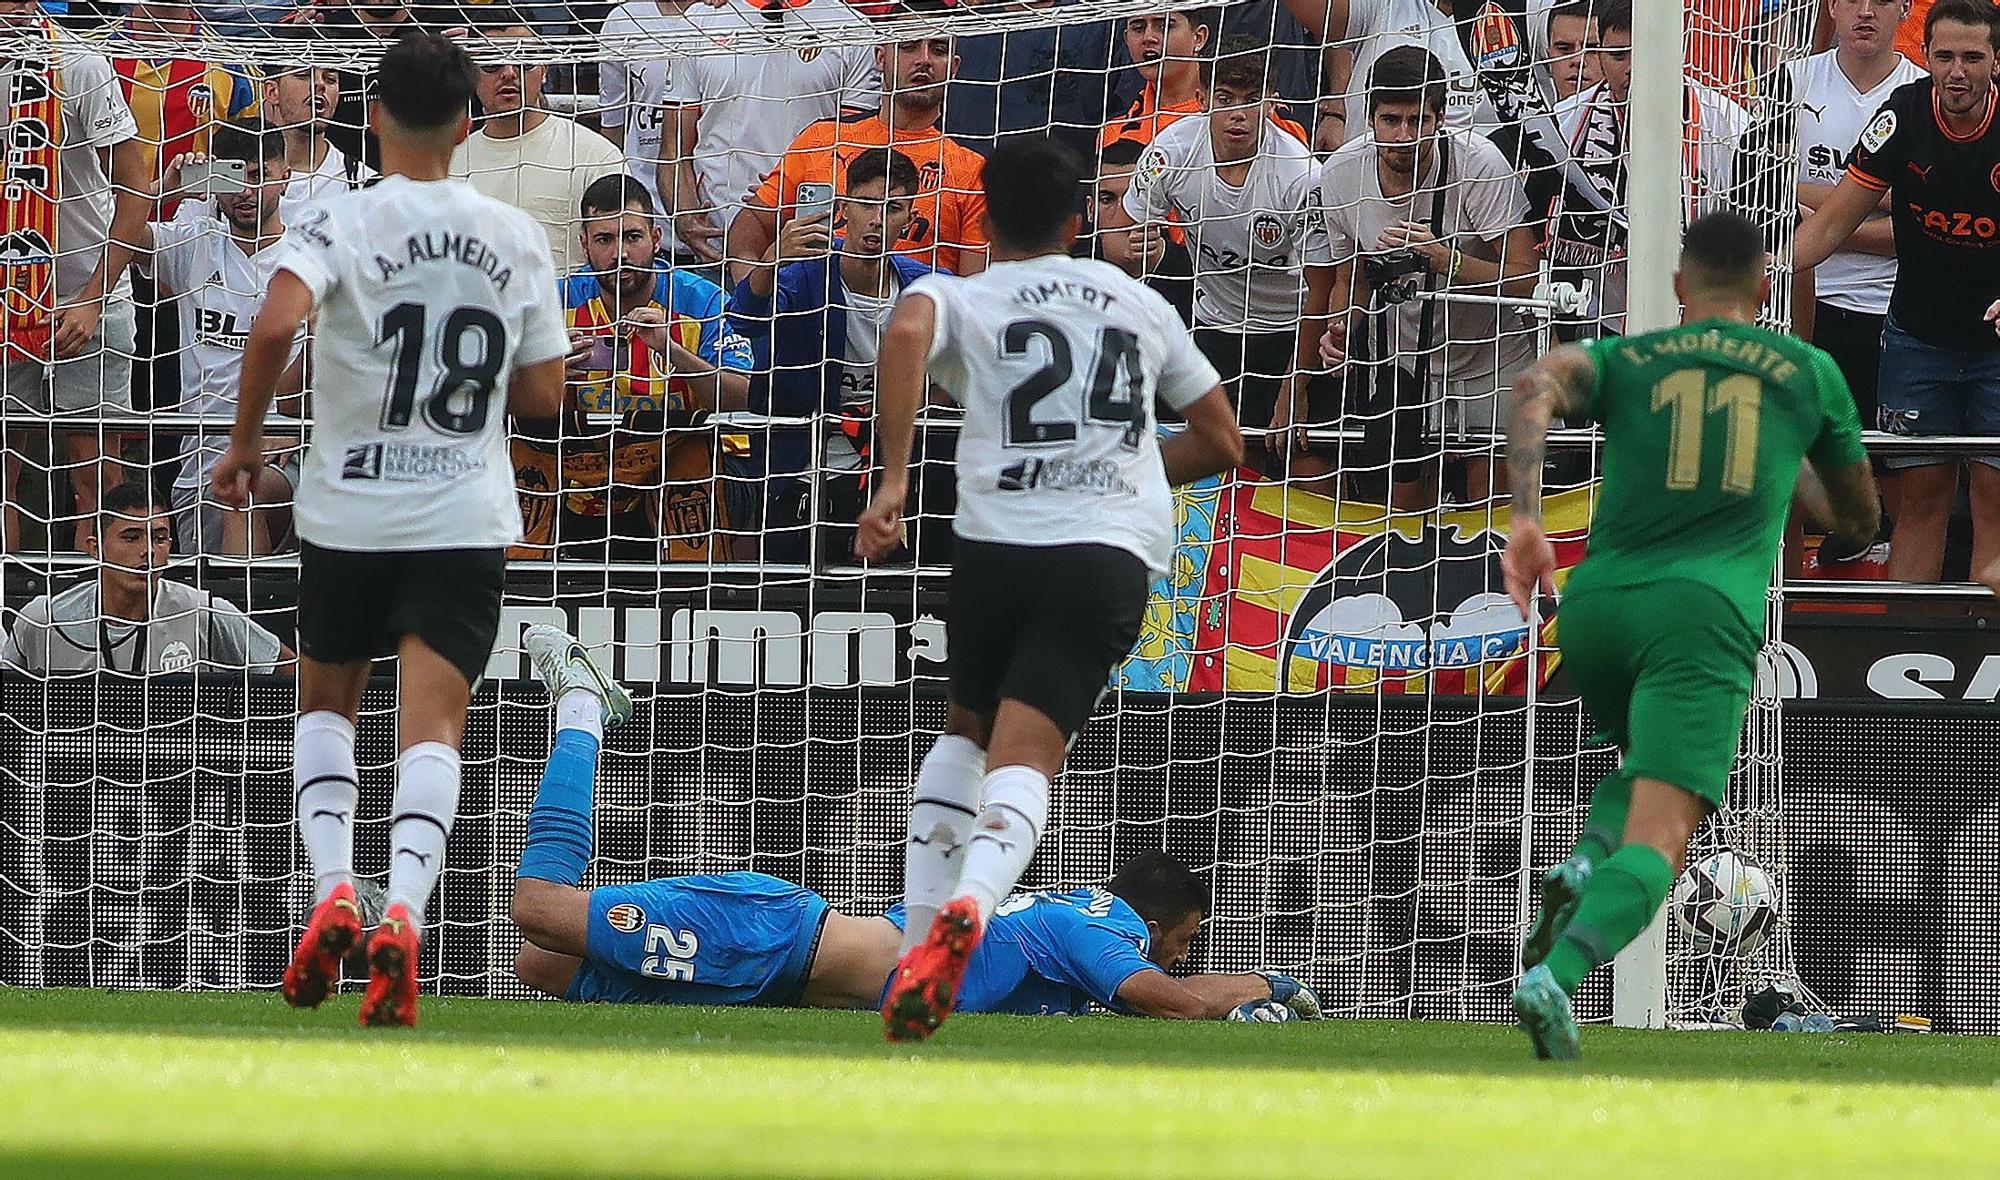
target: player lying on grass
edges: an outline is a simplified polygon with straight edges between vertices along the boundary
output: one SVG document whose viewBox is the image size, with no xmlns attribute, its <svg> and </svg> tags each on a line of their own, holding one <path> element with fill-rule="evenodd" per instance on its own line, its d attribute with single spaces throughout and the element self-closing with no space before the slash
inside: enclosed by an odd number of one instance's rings
<svg viewBox="0 0 2000 1180">
<path fill-rule="evenodd" d="M 1764 635 L 1765 600 L 1802 462 L 1809 459 L 1828 493 L 1836 525 L 1828 543 L 1855 552 L 1876 534 L 1879 509 L 1853 398 L 1835 361 L 1807 343 L 1754 326 L 1771 288 L 1759 228 L 1739 215 L 1718 212 L 1696 220 L 1686 231 L 1675 287 L 1684 309 L 1682 327 L 1556 349 L 1518 379 L 1507 431 L 1514 500 L 1504 571 L 1509 592 L 1526 618 L 1537 591 L 1553 596 L 1554 553 L 1541 528 L 1541 475 L 1547 427 L 1554 417 L 1588 417 L 1604 427 L 1604 476 L 1586 557 L 1569 578 L 1558 618 L 1564 665 L 1601 732 L 1622 750 L 1622 766 L 1596 786 L 1582 835 L 1572 856 L 1545 874 L 1540 912 L 1526 942 L 1514 1006 L 1541 1057 L 1574 1058 L 1580 1051 L 1569 999 L 1589 970 L 1609 960 L 1651 922 L 1679 870 L 1697 824 L 1723 803 Z"/>
<path fill-rule="evenodd" d="M 581 883 L 593 844 L 593 790 L 602 729 L 630 713 L 629 699 L 572 637 L 553 627 L 534 626 L 524 644 L 557 709 L 557 735 L 531 813 L 511 911 L 526 940 L 515 970 L 528 985 L 561 999 L 610 1002 L 877 1008 L 902 948 L 902 907 L 881 918 L 841 914 L 811 890 L 769 876 L 747 872 L 676 877 L 585 890 Z M 1145 853 L 1126 863 L 1106 888 L 1016 895 L 1003 901 L 969 965 L 958 1003 L 962 1011 L 1077 1015 L 1094 1003 L 1125 1012 L 1176 1019 L 1284 1020 L 1321 1015 L 1316 998 L 1295 980 L 1277 973 L 1210 974 L 1175 979 L 1164 971 L 1183 959 L 1207 912 L 1207 891 L 1193 873 L 1163 853 Z"/>
</svg>

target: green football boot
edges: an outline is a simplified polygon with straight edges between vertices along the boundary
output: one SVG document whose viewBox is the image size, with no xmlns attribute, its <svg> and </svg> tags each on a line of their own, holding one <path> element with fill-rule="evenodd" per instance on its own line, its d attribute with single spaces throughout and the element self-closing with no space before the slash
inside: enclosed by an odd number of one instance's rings
<svg viewBox="0 0 2000 1180">
<path fill-rule="evenodd" d="M 1537 966 L 1525 973 L 1512 995 L 1512 1004 L 1522 1026 L 1533 1042 L 1539 1059 L 1575 1060 L 1580 1057 L 1579 1029 L 1572 1015 L 1569 997 L 1556 982 L 1546 966 Z"/>
</svg>

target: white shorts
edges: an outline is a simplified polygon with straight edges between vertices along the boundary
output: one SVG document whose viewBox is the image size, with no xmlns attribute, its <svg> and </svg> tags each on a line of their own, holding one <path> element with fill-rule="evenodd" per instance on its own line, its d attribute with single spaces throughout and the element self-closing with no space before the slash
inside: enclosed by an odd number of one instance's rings
<svg viewBox="0 0 2000 1180">
<path fill-rule="evenodd" d="M 1533 355 L 1528 355 L 1496 372 L 1474 377 L 1432 383 L 1426 410 L 1427 429 L 1452 440 L 1498 436 L 1504 432 L 1503 398 L 1507 396 L 1517 376 L 1532 363 Z"/>
<path fill-rule="evenodd" d="M 18 361 L 0 365 L 0 403 L 10 409 L 39 414 L 131 410 L 132 364 L 136 334 L 134 306 L 128 294 L 115 294 L 108 299 L 97 331 L 80 356 L 46 366 L 30 361 Z"/>
<path fill-rule="evenodd" d="M 206 477 L 193 487 L 176 484 L 171 490 L 170 501 L 174 516 L 177 551 L 183 555 L 205 555 L 218 553 L 220 549 L 225 508 L 209 496 Z M 300 461 L 296 453 L 273 465 L 295 491 L 300 481 Z M 288 531 L 286 536 L 273 539 L 278 552 L 290 552 L 297 548 L 296 529 Z"/>
</svg>

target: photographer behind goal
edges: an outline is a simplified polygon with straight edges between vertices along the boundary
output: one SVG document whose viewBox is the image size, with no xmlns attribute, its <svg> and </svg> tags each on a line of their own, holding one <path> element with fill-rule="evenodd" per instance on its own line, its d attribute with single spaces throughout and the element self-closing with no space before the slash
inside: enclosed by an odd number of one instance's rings
<svg viewBox="0 0 2000 1180">
<path fill-rule="evenodd" d="M 1373 432 L 1387 430 L 1395 464 L 1391 497 L 1398 507 L 1416 509 L 1435 501 L 1434 464 L 1417 465 L 1425 435 L 1489 437 L 1496 431 L 1499 395 L 1532 358 L 1535 332 L 1525 317 L 1509 309 L 1435 302 L 1426 293 L 1528 296 L 1535 283 L 1537 253 L 1528 200 L 1515 170 L 1498 148 L 1475 134 L 1444 129 L 1445 70 L 1428 50 L 1402 45 L 1375 61 L 1367 97 L 1370 135 L 1347 142 L 1323 165 L 1317 197 L 1334 261 L 1331 268 L 1308 268 L 1308 306 L 1301 339 L 1301 368 L 1309 367 L 1315 347 L 1321 362 L 1340 373 L 1354 360 L 1370 375 L 1352 386 L 1371 390 L 1366 411 Z M 1466 501 L 1474 504 L 1505 493 L 1505 474 L 1484 454 L 1465 460 Z"/>
</svg>

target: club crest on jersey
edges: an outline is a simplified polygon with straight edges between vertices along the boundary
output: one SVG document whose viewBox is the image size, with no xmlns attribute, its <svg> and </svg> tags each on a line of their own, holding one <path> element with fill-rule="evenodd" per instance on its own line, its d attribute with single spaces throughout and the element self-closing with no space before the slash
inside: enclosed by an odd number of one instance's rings
<svg viewBox="0 0 2000 1180">
<path fill-rule="evenodd" d="M 1521 47 L 1514 18 L 1498 4 L 1489 1 L 1479 11 L 1470 31 L 1470 40 L 1476 66 L 1483 69 L 1514 67 L 1520 65 Z"/>
<path fill-rule="evenodd" d="M 1996 192 L 2000 192 L 2000 165 L 1996 165 L 1989 174 L 1989 182 Z"/>
<path fill-rule="evenodd" d="M 1282 221 L 1276 214 L 1261 211 L 1252 221 L 1252 238 L 1260 246 L 1267 248 L 1274 248 L 1282 242 L 1284 237 L 1284 226 Z"/>
<path fill-rule="evenodd" d="M 616 931 L 629 934 L 639 931 L 645 924 L 645 914 L 639 906 L 629 903 L 620 903 L 609 908 L 605 913 L 605 921 Z"/>
<path fill-rule="evenodd" d="M 1860 138 L 1861 146 L 1871 152 L 1879 151 L 1893 135 L 1897 126 L 1896 114 L 1890 110 L 1882 110 L 1867 127 Z"/>
<path fill-rule="evenodd" d="M 801 63 L 811 63 L 821 54 L 821 46 L 811 46 L 801 47 L 798 52 Z"/>
</svg>

